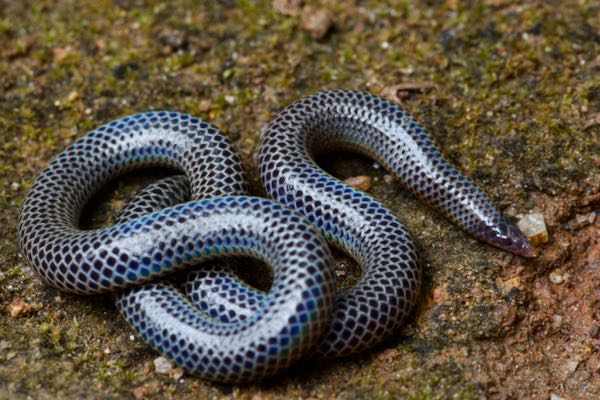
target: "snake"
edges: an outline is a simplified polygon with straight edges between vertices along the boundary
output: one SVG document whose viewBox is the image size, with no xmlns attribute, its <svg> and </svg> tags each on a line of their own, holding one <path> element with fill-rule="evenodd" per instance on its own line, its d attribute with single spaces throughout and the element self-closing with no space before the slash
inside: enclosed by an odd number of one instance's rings
<svg viewBox="0 0 600 400">
<path fill-rule="evenodd" d="M 535 251 L 525 236 L 494 205 L 476 185 L 446 162 L 422 127 L 398 105 L 368 92 L 336 90 L 319 92 L 299 100 L 282 110 L 261 130 L 258 157 L 260 179 L 271 200 L 249 195 L 244 168 L 231 142 L 221 130 L 200 118 L 168 110 L 131 115 L 101 126 L 76 140 L 42 171 L 27 195 L 18 220 L 19 241 L 27 262 L 43 282 L 62 291 L 79 294 L 113 293 L 117 307 L 131 327 L 152 347 L 189 372 L 213 381 L 232 382 L 247 381 L 275 375 L 303 357 L 338 358 L 370 349 L 401 327 L 418 300 L 422 275 L 416 243 L 396 215 L 377 200 L 326 173 L 315 161 L 320 154 L 341 149 L 365 154 L 383 165 L 403 186 L 475 238 L 506 251 L 526 257 L 535 257 Z M 146 187 L 125 206 L 113 225 L 89 230 L 79 229 L 79 218 L 88 199 L 107 182 L 126 171 L 159 165 L 183 172 Z M 239 256 L 260 259 L 273 268 L 272 286 L 265 292 L 253 288 L 235 275 L 229 261 Z M 339 248 L 355 259 L 363 271 L 356 285 L 337 292 L 333 259 L 329 244 Z M 188 273 L 182 285 L 166 278 L 178 270 Z"/>
</svg>

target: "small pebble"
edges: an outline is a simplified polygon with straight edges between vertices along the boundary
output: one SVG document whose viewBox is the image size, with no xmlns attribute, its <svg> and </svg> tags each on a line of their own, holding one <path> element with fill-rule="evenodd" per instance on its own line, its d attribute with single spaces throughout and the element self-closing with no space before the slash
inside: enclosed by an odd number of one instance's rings
<svg viewBox="0 0 600 400">
<path fill-rule="evenodd" d="M 556 394 L 552 393 L 550 395 L 550 400 L 565 400 L 564 398 Z"/>
<path fill-rule="evenodd" d="M 178 367 L 177 368 L 173 368 L 170 374 L 169 374 L 174 380 L 178 380 L 183 376 L 184 372 L 182 368 Z"/>
<path fill-rule="evenodd" d="M 235 97 L 231 95 L 225 95 L 224 98 L 225 102 L 226 102 L 231 105 L 235 103 Z"/>
<path fill-rule="evenodd" d="M 14 318 L 18 318 L 18 317 L 27 315 L 32 311 L 32 307 L 21 298 L 19 297 L 15 297 L 8 307 L 10 315 Z"/>
<path fill-rule="evenodd" d="M 198 108 L 200 112 L 208 112 L 212 107 L 212 102 L 209 100 L 205 99 L 200 101 L 199 106 Z"/>
<path fill-rule="evenodd" d="M 556 314 L 552 316 L 553 323 L 554 324 L 552 324 L 555 329 L 559 329 L 561 327 L 562 323 L 562 316 Z"/>
<path fill-rule="evenodd" d="M 577 225 L 581 227 L 590 224 L 594 223 L 596 216 L 596 214 L 593 210 L 592 212 L 585 214 L 576 214 L 576 217 L 575 217 Z"/>
<path fill-rule="evenodd" d="M 64 48 L 57 47 L 52 49 L 53 56 L 56 61 L 61 61 L 67 57 L 72 51 L 72 47 L 68 46 Z"/>
<path fill-rule="evenodd" d="M 302 11 L 302 26 L 313 38 L 318 39 L 323 38 L 331 28 L 333 24 L 333 15 L 326 9 L 316 9 L 310 6 L 305 6 Z"/>
<path fill-rule="evenodd" d="M 147 386 L 141 386 L 136 388 L 133 391 L 134 398 L 137 400 L 142 400 L 146 398 L 153 393 L 152 392 Z"/>
<path fill-rule="evenodd" d="M 77 91 L 71 91 L 68 95 L 66 100 L 69 102 L 71 102 L 77 99 L 79 95 Z"/>
<path fill-rule="evenodd" d="M 554 284 L 559 284 L 563 283 L 564 279 L 564 276 L 560 270 L 554 270 L 550 273 L 549 277 L 550 281 Z"/>
<path fill-rule="evenodd" d="M 20 186 L 18 182 L 12 182 L 10 188 L 12 189 L 10 190 L 16 191 L 18 190 Z"/>
<path fill-rule="evenodd" d="M 173 370 L 173 366 L 171 362 L 166 358 L 164 356 L 160 356 L 153 361 L 156 372 L 162 374 L 168 374 Z"/>
<path fill-rule="evenodd" d="M 394 179 L 392 175 L 387 174 L 383 176 L 383 179 L 386 184 L 390 184 L 393 183 Z"/>
<path fill-rule="evenodd" d="M 517 224 L 519 228 L 527 237 L 534 246 L 544 243 L 549 241 L 548 234 L 545 223 L 544 217 L 542 213 L 533 213 L 525 216 L 519 220 Z"/>
<path fill-rule="evenodd" d="M 359 176 L 351 177 L 345 180 L 345 184 L 346 183 L 355 188 L 359 189 L 363 191 L 368 191 L 372 185 L 372 181 L 371 177 L 362 175 L 364 176 Z"/>
<path fill-rule="evenodd" d="M 579 362 L 575 360 L 571 360 L 573 361 L 568 361 L 566 364 L 566 370 L 571 373 L 575 372 L 578 366 Z"/>
<path fill-rule="evenodd" d="M 279 13 L 283 15 L 291 16 L 295 16 L 300 14 L 303 4 L 303 0 L 272 0 L 272 7 Z"/>
</svg>

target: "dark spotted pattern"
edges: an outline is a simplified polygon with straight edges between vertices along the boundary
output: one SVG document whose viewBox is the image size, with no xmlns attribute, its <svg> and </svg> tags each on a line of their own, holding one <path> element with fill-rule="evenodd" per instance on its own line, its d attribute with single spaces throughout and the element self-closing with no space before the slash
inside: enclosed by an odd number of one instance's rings
<svg viewBox="0 0 600 400">
<path fill-rule="evenodd" d="M 224 197 L 215 199 L 214 203 L 229 202 L 239 211 L 236 216 L 226 215 L 216 216 L 215 229 L 209 237 L 224 247 L 239 247 L 247 252 L 236 251 L 211 252 L 211 254 L 245 254 L 260 258 L 274 267 L 274 282 L 269 292 L 260 296 L 260 302 L 254 303 L 243 295 L 249 289 L 231 276 L 231 286 L 218 280 L 214 282 L 222 290 L 226 289 L 230 295 L 254 305 L 252 314 L 243 319 L 230 318 L 232 310 L 220 308 L 218 313 L 207 313 L 202 306 L 197 307 L 173 285 L 164 283 L 149 283 L 115 294 L 117 306 L 134 330 L 153 347 L 189 371 L 217 381 L 235 381 L 255 379 L 270 375 L 288 366 L 308 351 L 321 336 L 333 306 L 334 278 L 331 272 L 331 255 L 312 226 L 307 224 L 302 217 L 282 206 L 267 200 L 248 197 Z M 227 267 L 208 264 L 198 271 L 188 274 L 188 281 L 197 284 L 213 269 L 223 271 Z M 239 228 L 222 228 L 220 221 L 223 217 Z M 247 215 L 248 205 L 253 210 L 251 216 Z M 198 299 L 191 296 L 194 303 L 198 304 Z"/>
<path fill-rule="evenodd" d="M 127 289 L 116 295 L 118 307 L 132 327 L 152 346 L 189 371 L 213 380 L 234 381 L 264 377 L 288 366 L 313 346 L 322 335 L 333 308 L 335 282 L 331 253 L 316 229 L 302 216 L 271 200 L 245 196 L 230 196 L 245 192 L 244 175 L 238 158 L 229 142 L 221 132 L 203 121 L 183 114 L 161 112 L 135 115 L 115 121 L 87 134 L 64 151 L 37 179 L 27 197 L 20 217 L 18 229 L 22 249 L 34 271 L 47 283 L 62 290 L 78 293 L 94 293 Z M 194 265 L 220 255 L 245 255 L 262 259 L 275 268 L 272 289 L 263 296 L 258 311 L 251 318 L 233 323 L 224 323 L 201 312 L 169 283 L 143 283 L 178 269 Z M 172 178 L 154 185 L 139 197 L 143 200 L 127 208 L 115 226 L 83 232 L 77 228 L 79 214 L 85 202 L 95 189 L 110 178 L 127 169 L 145 165 L 167 165 L 181 169 L 188 178 Z M 173 205 L 187 197 L 190 191 L 194 201 Z M 181 191 L 178 196 L 171 196 L 173 186 Z M 156 212 L 157 206 L 169 206 Z"/>
<path fill-rule="evenodd" d="M 446 163 L 420 125 L 396 105 L 372 94 L 347 91 L 327 91 L 305 98 L 284 109 L 262 130 L 259 154 L 260 176 L 267 191 L 273 198 L 301 212 L 331 241 L 355 257 L 363 269 L 363 278 L 356 286 L 338 295 L 333 319 L 318 352 L 328 357 L 348 354 L 372 346 L 399 326 L 416 300 L 420 282 L 420 271 L 417 255 L 411 238 L 397 218 L 377 201 L 328 175 L 313 162 L 315 154 L 334 149 L 347 149 L 364 153 L 380 162 L 414 193 L 439 210 L 455 223 L 482 240 L 517 254 L 532 255 L 532 247 L 524 236 L 500 214 L 480 189 Z"/>
<path fill-rule="evenodd" d="M 304 355 L 332 357 L 350 354 L 373 346 L 400 326 L 415 302 L 422 278 L 413 240 L 394 215 L 374 199 L 330 177 L 313 162 L 314 155 L 332 148 L 361 151 L 388 167 L 404 185 L 470 233 L 491 244 L 522 255 L 533 255 L 532 247 L 473 184 L 445 163 L 421 127 L 394 104 L 367 93 L 337 91 L 320 93 L 304 99 L 283 110 L 262 132 L 259 158 L 261 179 L 271 197 L 299 211 L 331 241 L 352 255 L 363 267 L 362 281 L 333 298 L 334 287 L 330 253 L 312 225 L 287 208 L 267 200 L 244 196 L 246 190 L 242 168 L 228 141 L 216 128 L 198 119 L 178 113 L 147 113 L 121 119 L 87 134 L 61 154 L 37 180 L 27 198 L 19 222 L 20 243 L 29 262 L 40 277 L 53 286 L 70 292 L 93 293 L 126 288 L 116 294 L 117 305 L 127 320 L 148 343 L 189 371 L 213 380 L 236 381 L 269 376 Z M 170 178 L 148 187 L 127 206 L 114 227 L 82 232 L 76 227 L 80 210 L 91 193 L 109 178 L 125 170 L 145 165 L 166 165 L 183 170 L 187 177 Z M 170 272 L 220 255 L 249 255 L 263 259 L 274 267 L 274 283 L 268 294 L 260 292 L 236 279 L 225 262 L 206 264 L 188 275 L 184 288 L 189 300 L 171 284 L 147 282 Z"/>
<path fill-rule="evenodd" d="M 343 148 L 361 152 L 373 157 L 389 169 L 404 185 L 460 226 L 478 238 L 517 254 L 531 255 L 532 249 L 529 243 L 511 223 L 507 222 L 479 189 L 445 162 L 421 127 L 393 103 L 367 93 L 334 91 L 319 93 L 299 101 L 281 112 L 262 132 L 259 159 L 261 178 L 268 192 L 272 197 L 304 214 L 331 241 L 355 257 L 363 269 L 363 277 L 356 286 L 338 294 L 334 314 L 324 338 L 310 354 L 314 356 L 336 357 L 364 350 L 390 334 L 401 324 L 414 304 L 420 285 L 420 272 L 417 255 L 411 238 L 397 218 L 377 201 L 329 176 L 312 161 L 316 153 Z M 222 316 L 230 321 L 243 320 L 253 314 L 262 293 L 243 285 L 219 266 L 199 272 L 197 276 L 186 284 L 186 291 L 197 306 L 209 314 Z"/>
<path fill-rule="evenodd" d="M 372 94 L 348 91 L 330 91 L 319 93 L 301 100 L 282 111 L 263 131 L 260 152 L 261 177 L 269 193 L 276 199 L 296 208 L 319 225 L 327 237 L 346 247 L 347 239 L 340 234 L 329 229 L 326 224 L 331 220 L 326 214 L 336 205 L 338 210 L 347 210 L 367 207 L 358 198 L 367 197 L 340 183 L 333 184 L 331 178 L 321 172 L 312 160 L 314 155 L 332 149 L 347 149 L 363 153 L 375 159 L 390 171 L 406 188 L 438 210 L 456 224 L 479 239 L 504 250 L 525 256 L 534 256 L 534 251 L 530 243 L 515 226 L 502 215 L 480 189 L 445 162 L 421 126 L 395 104 Z M 365 212 L 356 210 L 352 215 L 361 221 Z M 332 215 L 339 220 L 341 215 Z"/>
</svg>

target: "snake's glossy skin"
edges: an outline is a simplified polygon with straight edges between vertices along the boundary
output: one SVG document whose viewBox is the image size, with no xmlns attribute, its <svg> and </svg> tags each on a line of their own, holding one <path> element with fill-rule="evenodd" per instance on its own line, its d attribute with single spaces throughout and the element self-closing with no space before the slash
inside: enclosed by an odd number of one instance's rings
<svg viewBox="0 0 600 400">
<path fill-rule="evenodd" d="M 184 288 L 197 308 L 168 283 L 149 283 L 117 295 L 118 306 L 129 322 L 149 343 L 187 369 L 214 380 L 233 381 L 263 377 L 285 367 L 307 351 L 314 355 L 329 357 L 346 355 L 371 347 L 399 327 L 416 301 L 421 277 L 417 254 L 412 239 L 394 215 L 373 198 L 330 177 L 312 161 L 317 152 L 343 148 L 366 153 L 388 168 L 405 186 L 476 237 L 498 247 L 528 257 L 534 253 L 525 237 L 497 211 L 484 194 L 471 182 L 445 163 L 421 127 L 394 104 L 367 93 L 335 91 L 317 93 L 286 108 L 262 131 L 259 158 L 261 179 L 272 198 L 299 211 L 332 242 L 352 255 L 364 267 L 361 282 L 332 299 L 333 285 L 330 253 L 304 220 L 288 209 L 271 202 L 249 197 L 228 197 L 196 201 L 155 211 L 185 198 L 182 180 L 155 184 L 130 205 L 116 226 L 89 232 L 78 231 L 75 226 L 84 201 L 104 181 L 127 168 L 156 163 L 176 167 L 186 172 L 194 199 L 245 194 L 242 170 L 228 143 L 217 129 L 199 120 L 176 113 L 143 114 L 118 120 L 85 136 L 65 151 L 37 180 L 26 201 L 19 224 L 20 242 L 31 266 L 47 282 L 66 291 L 89 293 L 124 288 L 221 254 L 244 254 L 262 258 L 275 267 L 275 282 L 267 295 L 244 285 L 223 265 L 205 266 L 189 276 Z M 133 268 L 130 259 L 139 256 Z"/>
<path fill-rule="evenodd" d="M 348 91 L 327 91 L 302 99 L 282 111 L 263 131 L 260 149 L 260 172 L 263 183 L 272 197 L 298 210 L 319 226 L 328 239 L 348 249 L 348 240 L 327 227 L 327 222 L 321 215 L 331 208 L 346 213 L 334 215 L 347 226 L 344 235 L 364 235 L 361 227 L 370 216 L 357 210 L 356 191 L 325 176 L 313 161 L 314 155 L 333 149 L 346 149 L 362 153 L 376 160 L 392 173 L 410 191 L 438 210 L 456 224 L 480 240 L 507 251 L 527 257 L 534 256 L 534 249 L 517 227 L 503 216 L 480 189 L 472 182 L 446 163 L 422 127 L 404 111 L 391 102 L 368 93 Z M 318 199 L 324 206 L 312 209 L 312 199 Z M 366 199 L 373 202 L 370 197 L 360 194 Z"/>
<path fill-rule="evenodd" d="M 245 196 L 226 196 L 246 191 L 240 162 L 230 143 L 222 133 L 207 123 L 184 114 L 160 112 L 135 115 L 115 121 L 87 134 L 65 150 L 37 179 L 27 197 L 20 216 L 18 229 L 23 252 L 35 272 L 47 283 L 63 291 L 88 294 L 124 289 L 220 255 L 245 255 L 262 259 L 274 267 L 273 285 L 254 317 L 235 323 L 225 323 L 202 314 L 169 283 L 146 283 L 117 295 L 118 306 L 130 324 L 150 344 L 188 370 L 213 380 L 232 381 L 264 377 L 288 366 L 313 346 L 321 336 L 331 314 L 335 289 L 335 278 L 331 253 L 318 231 L 299 214 L 271 200 Z M 168 165 L 182 170 L 190 180 L 192 198 L 224 196 L 184 203 L 130 220 L 136 212 L 144 212 L 138 206 L 130 207 L 120 219 L 129 220 L 107 228 L 81 232 L 77 227 L 80 210 L 91 193 L 109 178 L 127 169 L 146 165 Z M 152 194 L 141 198 L 161 201 L 161 182 L 150 188 Z"/>
<path fill-rule="evenodd" d="M 261 180 L 271 197 L 299 211 L 318 227 L 326 238 L 350 254 L 361 264 L 363 276 L 357 285 L 338 294 L 334 314 L 323 340 L 310 355 L 321 357 L 337 357 L 361 351 L 379 342 L 400 326 L 417 298 L 420 282 L 420 270 L 414 244 L 403 226 L 391 212 L 373 198 L 326 174 L 314 161 L 315 155 L 334 149 L 345 149 L 366 154 L 381 163 L 403 184 L 416 195 L 437 209 L 459 226 L 481 240 L 508 251 L 525 256 L 534 256 L 534 251 L 530 243 L 512 223 L 506 220 L 479 188 L 446 163 L 420 125 L 396 105 L 372 94 L 348 91 L 319 92 L 297 102 L 282 111 L 262 130 L 259 158 Z M 228 293 L 232 278 L 213 270 L 197 272 L 205 277 L 203 283 L 196 282 L 185 287 L 202 309 L 214 315 L 230 312 L 230 318 L 245 318 L 255 312 L 253 306 Z M 245 298 L 260 298 L 261 294 L 250 288 L 244 288 Z"/>
</svg>

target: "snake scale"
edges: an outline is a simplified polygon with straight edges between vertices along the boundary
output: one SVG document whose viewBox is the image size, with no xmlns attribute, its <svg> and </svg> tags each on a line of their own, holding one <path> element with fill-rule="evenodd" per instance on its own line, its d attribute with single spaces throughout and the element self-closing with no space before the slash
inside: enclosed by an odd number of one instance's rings
<svg viewBox="0 0 600 400">
<path fill-rule="evenodd" d="M 416 302 L 422 276 L 414 241 L 396 216 L 375 199 L 333 178 L 314 163 L 315 155 L 334 149 L 347 149 L 365 154 L 381 163 L 408 189 L 479 240 L 522 256 L 534 256 L 534 249 L 516 227 L 502 216 L 480 189 L 446 163 L 420 125 L 396 105 L 372 94 L 348 91 L 324 91 L 300 100 L 281 111 L 262 131 L 259 152 L 260 178 L 272 200 L 248 196 L 242 164 L 231 143 L 219 129 L 198 118 L 174 112 L 150 112 L 121 118 L 84 135 L 58 156 L 37 178 L 26 199 L 17 225 L 22 250 L 36 274 L 47 284 L 64 291 L 82 294 L 114 292 L 117 306 L 132 328 L 150 345 L 190 372 L 212 380 L 231 382 L 257 379 L 277 373 L 302 357 L 338 357 L 368 349 L 399 328 Z M 123 210 L 114 226 L 84 231 L 78 228 L 79 215 L 88 198 L 104 183 L 127 170 L 146 166 L 168 166 L 182 171 L 185 175 L 163 179 L 141 191 Z M 249 256 L 263 260 L 274 269 L 273 284 L 267 293 L 251 288 L 234 275 L 224 256 Z M 362 277 L 355 286 L 336 293 L 332 256 L 326 240 L 350 254 L 362 266 Z M 182 288 L 158 278 L 182 269 L 191 270 Z"/>
</svg>

